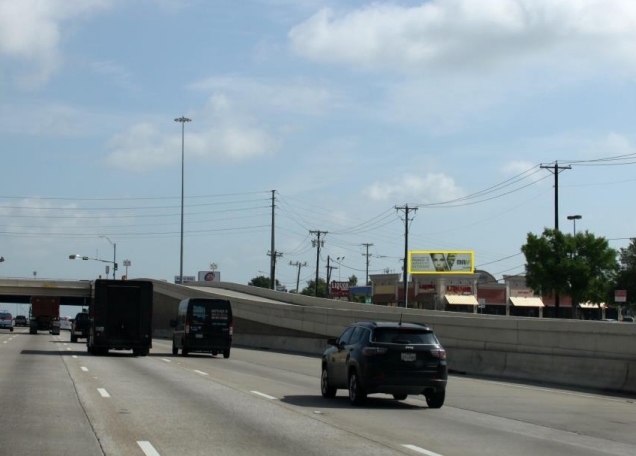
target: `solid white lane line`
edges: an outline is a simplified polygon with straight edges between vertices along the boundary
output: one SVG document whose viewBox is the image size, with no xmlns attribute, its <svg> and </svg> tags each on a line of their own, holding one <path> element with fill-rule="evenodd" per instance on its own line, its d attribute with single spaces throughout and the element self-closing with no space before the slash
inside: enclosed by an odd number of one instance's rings
<svg viewBox="0 0 636 456">
<path fill-rule="evenodd" d="M 137 441 L 137 443 L 140 447 L 146 456 L 160 456 L 160 455 L 150 443 L 151 442 L 145 441 Z"/>
<path fill-rule="evenodd" d="M 161 358 L 164 362 L 171 363 L 172 361 L 168 359 L 164 358 Z"/>
<path fill-rule="evenodd" d="M 255 394 L 268 399 L 273 400 L 277 399 L 277 398 L 257 391 L 251 391 L 251 393 Z"/>
<path fill-rule="evenodd" d="M 207 373 L 202 371 L 196 370 L 193 371 L 195 372 L 202 375 L 210 375 Z"/>
<path fill-rule="evenodd" d="M 414 445 L 401 445 L 415 452 L 429 456 L 443 456 L 438 453 L 433 452 L 416 446 Z"/>
<path fill-rule="evenodd" d="M 83 366 L 81 368 L 82 371 L 87 372 L 88 372 L 88 368 Z"/>
<path fill-rule="evenodd" d="M 98 388 L 98 391 L 102 397 L 107 398 L 111 397 L 110 396 L 110 394 L 103 388 Z"/>
</svg>

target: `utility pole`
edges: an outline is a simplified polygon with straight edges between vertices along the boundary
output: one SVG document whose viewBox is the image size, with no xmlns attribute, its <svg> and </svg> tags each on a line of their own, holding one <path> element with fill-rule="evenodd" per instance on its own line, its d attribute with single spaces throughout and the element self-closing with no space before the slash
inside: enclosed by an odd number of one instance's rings
<svg viewBox="0 0 636 456">
<path fill-rule="evenodd" d="M 366 273 L 365 286 L 369 285 L 368 277 L 369 265 L 369 260 L 370 256 L 369 251 L 369 247 L 374 245 L 371 243 L 364 243 L 361 245 L 366 247 L 366 254 L 361 254 L 366 257 Z"/>
<path fill-rule="evenodd" d="M 396 210 L 400 211 L 400 210 L 404 211 L 405 217 L 404 216 L 405 230 L 405 249 L 403 263 L 403 273 L 404 295 L 403 307 L 408 308 L 408 241 L 409 211 L 417 212 L 418 207 L 413 207 L 409 208 L 408 204 L 404 204 L 406 205 L 402 207 L 396 207 Z"/>
<path fill-rule="evenodd" d="M 273 251 L 272 255 L 272 251 L 268 251 L 267 255 L 271 257 L 271 261 L 272 265 L 270 271 L 270 280 L 272 284 L 271 289 L 275 290 L 275 271 L 277 258 L 282 257 L 284 253 L 280 252 Z"/>
<path fill-rule="evenodd" d="M 561 170 L 567 170 L 571 169 L 571 165 L 565 166 L 559 166 L 557 161 L 555 161 L 554 165 L 540 165 L 540 168 L 544 169 L 548 169 L 550 172 L 554 174 L 555 179 L 555 183 L 554 187 L 555 191 L 554 195 L 555 203 L 554 210 L 555 220 L 554 227 L 555 225 L 555 230 L 559 230 L 558 205 L 558 176 Z"/>
<path fill-rule="evenodd" d="M 271 256 L 270 263 L 270 277 L 271 289 L 275 290 L 275 269 L 276 265 L 277 253 L 275 250 L 275 194 L 276 190 L 272 190 L 271 193 L 272 193 L 271 214 L 271 251 L 267 254 Z M 282 256 L 282 254 L 279 255 Z"/>
<path fill-rule="evenodd" d="M 297 294 L 300 294 L 299 287 L 299 281 L 301 268 L 307 266 L 307 263 L 305 262 L 301 264 L 300 262 L 291 262 L 290 260 L 289 265 L 290 265 L 298 267 L 297 278 L 296 286 L 296 290 Z"/>
<path fill-rule="evenodd" d="M 554 174 L 555 179 L 555 183 L 554 188 L 555 189 L 554 198 L 555 202 L 554 211 L 555 223 L 554 221 L 555 231 L 559 231 L 558 203 L 558 176 L 561 170 L 567 170 L 571 169 L 571 165 L 565 166 L 559 166 L 557 161 L 555 161 L 554 165 L 540 165 L 540 168 L 547 169 Z M 555 296 L 555 313 L 557 318 L 561 317 L 560 316 L 560 294 L 558 290 L 554 290 Z M 557 261 L 561 261 L 560 260 L 557 256 Z"/>
<path fill-rule="evenodd" d="M 327 297 L 331 298 L 330 289 L 331 273 L 333 269 L 338 269 L 338 267 L 330 266 L 330 256 L 328 256 L 327 259 L 327 273 L 326 278 L 327 276 L 326 285 L 326 291 Z"/>
<path fill-rule="evenodd" d="M 323 245 L 324 247 L 324 241 L 320 239 L 321 235 L 327 235 L 328 231 L 310 230 L 310 234 L 313 234 L 317 236 L 316 239 L 312 240 L 312 246 L 316 247 L 317 249 L 316 270 L 314 292 L 314 296 L 317 297 L 318 282 L 319 276 L 319 270 L 320 250 Z"/>
</svg>

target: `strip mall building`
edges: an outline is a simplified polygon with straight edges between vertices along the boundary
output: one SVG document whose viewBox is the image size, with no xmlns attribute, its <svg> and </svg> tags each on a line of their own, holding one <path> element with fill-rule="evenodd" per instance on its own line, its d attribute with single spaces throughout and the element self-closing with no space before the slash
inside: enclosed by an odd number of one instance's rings
<svg viewBox="0 0 636 456">
<path fill-rule="evenodd" d="M 554 296 L 536 297 L 532 290 L 527 287 L 524 276 L 503 276 L 503 281 L 499 282 L 488 272 L 476 269 L 472 274 L 413 274 L 407 288 L 407 306 L 411 308 L 515 316 L 538 317 L 555 317 L 556 313 Z M 399 273 L 369 275 L 373 285 L 371 303 L 392 306 L 402 306 L 404 301 L 404 286 Z M 592 319 L 606 318 L 606 305 L 588 303 L 579 305 L 577 318 Z M 562 316 L 571 318 L 573 313 L 571 297 L 561 295 L 559 304 Z"/>
</svg>

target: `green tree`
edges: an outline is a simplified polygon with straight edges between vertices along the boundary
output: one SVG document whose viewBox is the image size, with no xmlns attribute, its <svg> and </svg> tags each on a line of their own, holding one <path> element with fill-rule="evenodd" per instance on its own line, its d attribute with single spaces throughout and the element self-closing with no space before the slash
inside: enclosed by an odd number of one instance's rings
<svg viewBox="0 0 636 456">
<path fill-rule="evenodd" d="M 553 293 L 561 295 L 566 294 L 571 296 L 574 306 L 583 302 L 604 302 L 612 286 L 618 267 L 615 250 L 609 247 L 607 240 L 602 237 L 596 237 L 587 231 L 578 233 L 574 236 L 557 230 L 545 229 L 541 237 L 528 232 L 527 242 L 521 249 L 526 258 L 526 283 L 534 292 L 545 296 Z"/>
<path fill-rule="evenodd" d="M 358 280 L 359 279 L 355 276 L 357 275 L 351 275 L 349 278 L 349 285 L 350 287 L 355 286 L 357 286 Z"/>
<path fill-rule="evenodd" d="M 617 275 L 614 289 L 625 290 L 627 291 L 627 302 L 625 306 L 633 310 L 636 308 L 636 239 L 631 239 L 630 245 L 626 248 L 621 248 L 619 252 L 619 257 L 620 269 Z M 610 296 L 610 301 L 613 301 L 613 296 Z"/>
<path fill-rule="evenodd" d="M 327 286 L 325 280 L 319 277 L 318 282 L 317 292 L 316 297 L 327 297 Z M 309 280 L 306 287 L 302 290 L 301 294 L 309 296 L 314 296 L 315 282 L 314 280 Z"/>
<path fill-rule="evenodd" d="M 263 288 L 271 288 L 271 282 L 269 277 L 261 276 L 253 277 L 248 284 L 249 285 L 258 287 Z M 276 281 L 276 286 L 280 285 L 280 283 L 277 278 Z"/>
</svg>

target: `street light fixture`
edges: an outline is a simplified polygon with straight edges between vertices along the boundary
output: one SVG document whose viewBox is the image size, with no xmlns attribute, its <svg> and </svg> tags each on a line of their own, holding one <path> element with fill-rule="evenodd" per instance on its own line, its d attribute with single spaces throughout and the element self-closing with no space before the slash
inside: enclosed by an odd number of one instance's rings
<svg viewBox="0 0 636 456">
<path fill-rule="evenodd" d="M 104 235 L 101 235 L 98 237 L 103 238 L 104 238 L 113 246 L 114 250 L 113 268 L 113 279 L 114 281 L 116 277 L 115 276 L 117 268 L 116 257 L 116 243 L 113 243 L 108 237 Z"/>
<path fill-rule="evenodd" d="M 576 235 L 576 220 L 578 220 L 582 219 L 582 216 L 580 215 L 570 215 L 566 217 L 568 218 L 566 219 L 574 221 L 573 222 L 573 231 L 575 237 Z"/>
<path fill-rule="evenodd" d="M 94 258 L 77 254 L 71 254 L 70 256 L 69 254 L 69 259 L 74 260 L 91 260 L 96 261 L 113 264 L 113 268 L 115 268 L 116 264 L 114 261 L 100 259 L 98 258 Z"/>
<path fill-rule="evenodd" d="M 183 284 L 183 243 L 184 221 L 184 127 L 186 122 L 190 122 L 192 120 L 183 116 L 175 119 L 174 118 L 175 122 L 180 122 L 182 125 L 182 157 L 181 164 L 182 164 L 181 171 L 181 223 L 180 246 L 180 271 L 179 275 L 180 279 L 180 284 Z"/>
<path fill-rule="evenodd" d="M 338 268 L 339 272 L 339 283 L 341 280 L 341 263 L 345 258 L 344 256 L 342 257 L 337 257 L 337 259 L 336 260 L 339 266 Z"/>
</svg>

